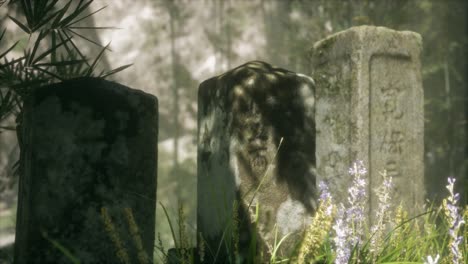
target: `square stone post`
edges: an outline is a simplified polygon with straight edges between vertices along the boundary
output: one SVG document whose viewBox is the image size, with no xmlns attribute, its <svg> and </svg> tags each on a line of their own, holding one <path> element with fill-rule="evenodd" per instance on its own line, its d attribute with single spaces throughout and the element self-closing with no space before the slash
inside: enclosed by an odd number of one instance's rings
<svg viewBox="0 0 468 264">
<path fill-rule="evenodd" d="M 95 78 L 79 78 L 34 89 L 24 103 L 21 125 L 18 130 L 21 153 L 20 166 L 19 192 L 14 260 L 17 264 L 36 263 L 70 263 L 72 258 L 84 263 L 124 263 L 127 259 L 131 262 L 152 263 L 155 233 L 155 213 L 156 199 L 158 112 L 156 97 L 106 80 Z M 68 256 L 63 249 L 67 251 L 72 257 Z"/>
<path fill-rule="evenodd" d="M 315 44 L 313 54 L 314 79 L 316 83 L 316 124 L 317 128 L 316 147 L 317 168 L 318 178 L 328 182 L 336 202 L 345 202 L 351 178 L 348 174 L 348 170 L 354 160 L 362 160 L 368 169 L 367 177 L 370 194 L 367 205 L 370 213 L 376 209 L 378 202 L 374 190 L 382 184 L 382 177 L 379 172 L 386 170 L 388 175 L 392 177 L 395 185 L 394 204 L 402 201 L 406 209 L 414 213 L 417 206 L 421 206 L 424 200 L 424 167 L 423 163 L 424 131 L 423 92 L 420 59 L 422 41 L 419 34 L 406 31 L 396 31 L 381 27 L 359 26 L 333 35 Z"/>
</svg>

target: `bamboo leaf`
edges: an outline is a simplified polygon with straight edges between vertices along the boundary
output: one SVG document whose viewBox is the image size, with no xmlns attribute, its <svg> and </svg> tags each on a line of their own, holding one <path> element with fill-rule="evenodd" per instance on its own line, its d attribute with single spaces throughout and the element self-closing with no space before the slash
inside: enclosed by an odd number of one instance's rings
<svg viewBox="0 0 468 264">
<path fill-rule="evenodd" d="M 38 63 L 34 65 L 37 66 L 45 66 L 50 67 L 48 66 L 60 67 L 79 64 L 82 63 L 84 63 L 84 60 L 69 60 L 67 61 L 63 60 L 61 61 L 52 62 L 44 63 Z"/>
<path fill-rule="evenodd" d="M 94 0 L 91 0 L 87 2 L 83 5 L 81 5 L 82 3 L 81 4 L 80 2 L 80 6 L 77 6 L 76 10 L 77 12 L 75 13 L 80 14 L 85 10 L 85 9 L 89 7 Z"/>
<path fill-rule="evenodd" d="M 40 7 L 43 3 L 48 2 L 43 0 L 44 1 L 35 1 L 34 8 L 33 6 L 32 12 L 35 18 L 40 17 L 39 15 L 41 15 L 40 12 Z"/>
<path fill-rule="evenodd" d="M 28 60 L 26 64 L 29 65 L 34 59 L 36 53 L 41 41 L 46 35 L 43 31 L 40 31 L 38 36 L 34 44 L 33 50 L 28 58 Z"/>
<path fill-rule="evenodd" d="M 6 94 L 7 95 L 3 95 L 3 92 L 0 91 L 0 100 L 2 104 L 1 103 L 0 108 L 6 108 L 7 106 L 10 102 L 11 92 L 13 91 L 9 90 L 8 90 Z M 0 113 L 2 112 L 4 111 L 0 111 Z"/>
<path fill-rule="evenodd" d="M 106 78 L 106 77 L 114 74 L 124 70 L 132 66 L 134 64 L 126 64 L 128 65 L 124 65 L 112 70 L 108 72 L 103 75 L 99 76 L 102 78 Z"/>
<path fill-rule="evenodd" d="M 19 62 L 26 59 L 27 58 L 23 56 L 23 57 L 18 58 L 8 62 L 8 59 L 7 61 L 5 57 L 5 62 L 2 64 L 0 64 L 0 69 L 2 70 L 6 68 L 9 68 L 7 67 L 17 63 L 18 62 Z"/>
<path fill-rule="evenodd" d="M 77 20 L 72 22 L 69 24 L 67 25 L 70 26 L 79 22 L 99 12 L 107 7 L 108 6 L 104 6 L 99 9 L 81 18 L 77 19 Z"/>
<path fill-rule="evenodd" d="M 67 27 L 70 29 L 121 29 L 123 28 L 113 27 Z"/>
<path fill-rule="evenodd" d="M 62 21 L 63 25 L 67 25 L 74 19 L 84 11 L 93 1 L 94 0 L 90 0 L 82 6 L 78 6 L 71 15 L 70 15 Z"/>
<path fill-rule="evenodd" d="M 15 43 L 3 53 L 1 54 L 0 55 L 0 59 L 4 57 L 9 52 L 13 49 L 15 48 L 15 46 L 20 42 L 18 41 Z"/>
<path fill-rule="evenodd" d="M 82 59 L 86 60 L 86 57 L 84 56 L 73 41 L 71 40 L 70 42 L 74 48 L 77 53 L 79 54 Z M 64 31 L 63 32 L 66 37 L 71 39 L 71 36 L 67 36 L 69 35 Z M 86 61 L 86 64 L 88 65 L 90 64 Z"/>
<path fill-rule="evenodd" d="M 37 65 L 33 65 L 32 67 L 37 70 L 49 75 L 61 81 L 65 80 L 62 77 L 47 70 L 36 66 Z"/>
<path fill-rule="evenodd" d="M 61 31 L 57 31 L 57 33 L 59 37 L 62 42 L 63 44 L 64 42 L 64 47 L 67 52 L 70 55 L 68 56 L 73 56 L 73 52 L 72 51 L 65 40 L 66 38 L 63 37 L 61 33 Z M 70 41 L 71 42 L 72 42 L 71 38 Z"/>
<path fill-rule="evenodd" d="M 54 0 L 44 9 L 49 10 L 53 10 L 54 6 L 57 4 L 58 0 Z"/>
<path fill-rule="evenodd" d="M 64 45 L 65 42 L 70 41 L 70 38 L 64 40 L 66 41 L 59 44 L 54 47 L 52 47 L 48 50 L 46 51 L 42 54 L 37 57 L 33 62 L 33 64 L 34 64 L 41 60 L 50 54 L 55 50 L 59 48 L 60 46 Z"/>
<path fill-rule="evenodd" d="M 84 1 L 85 0 L 80 0 L 80 1 L 77 6 L 76 9 L 77 7 L 77 9 L 81 7 L 81 6 Z"/>
<path fill-rule="evenodd" d="M 42 79 L 38 78 L 40 79 L 25 81 L 23 81 L 17 84 L 11 85 L 12 90 L 15 91 L 23 90 L 30 87 L 33 87 L 41 85 L 47 82 L 47 80 L 46 79 Z M 19 103 L 20 103 L 20 101 L 16 102 Z"/>
<path fill-rule="evenodd" d="M 6 31 L 6 27 L 1 34 L 0 37 L 0 42 L 3 37 Z"/>
<path fill-rule="evenodd" d="M 49 22 L 55 18 L 59 12 L 52 13 L 56 4 L 57 4 L 58 0 L 46 0 L 36 1 L 26 0 L 22 1 L 22 5 L 23 11 L 25 15 L 30 32 L 34 32 Z"/>
<path fill-rule="evenodd" d="M 31 32 L 27 26 L 26 26 L 22 23 L 13 17 L 9 15 L 7 16 L 16 24 L 25 32 L 29 34 L 31 34 Z"/>
<path fill-rule="evenodd" d="M 75 31 L 71 30 L 72 29 L 67 28 L 67 30 L 76 35 L 96 45 L 100 47 L 102 47 L 110 51 L 113 51 L 107 47 L 110 45 L 103 46 L 99 43 L 88 38 L 80 34 Z"/>
<path fill-rule="evenodd" d="M 52 24 L 52 25 L 54 28 L 58 26 L 59 26 L 61 20 L 70 6 L 72 2 L 71 0 L 63 7 L 63 8 L 58 11 L 59 13 Z"/>
<path fill-rule="evenodd" d="M 53 29 L 51 32 L 51 44 L 52 46 L 56 46 L 57 40 L 56 33 Z M 54 50 L 51 55 L 51 60 L 52 62 L 56 62 L 57 60 L 57 54 L 56 50 Z"/>
<path fill-rule="evenodd" d="M 103 75 L 104 74 L 104 70 L 101 70 L 101 72 L 95 76 L 99 76 L 99 77 Z"/>
<path fill-rule="evenodd" d="M 94 69 L 97 64 L 97 63 L 101 58 L 104 53 L 104 52 L 106 49 L 110 44 L 110 43 L 108 44 L 102 49 L 93 62 L 90 66 L 87 72 L 86 76 L 91 76 L 92 73 Z"/>
<path fill-rule="evenodd" d="M 32 24 L 34 20 L 35 19 L 34 14 L 32 10 L 32 1 L 23 0 L 21 3 L 21 4 L 23 8 L 22 8 L 24 12 L 28 25 L 28 26 L 32 25 Z"/>
<path fill-rule="evenodd" d="M 58 11 L 52 14 L 48 17 L 44 19 L 36 25 L 34 26 L 33 31 L 35 31 L 42 27 L 44 25 L 49 22 L 56 16 L 57 16 L 58 12 Z"/>
</svg>

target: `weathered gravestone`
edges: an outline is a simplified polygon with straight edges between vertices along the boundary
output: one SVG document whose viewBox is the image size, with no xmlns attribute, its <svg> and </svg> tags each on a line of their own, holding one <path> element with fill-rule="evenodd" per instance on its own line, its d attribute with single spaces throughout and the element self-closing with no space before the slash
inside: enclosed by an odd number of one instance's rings
<svg viewBox="0 0 468 264">
<path fill-rule="evenodd" d="M 315 169 L 314 85 L 312 79 L 283 69 L 275 68 L 264 62 L 254 61 L 236 68 L 202 83 L 199 88 L 198 141 L 198 232 L 202 234 L 207 262 L 227 263 L 229 253 L 233 262 L 233 253 L 238 253 L 244 262 L 255 235 L 259 246 L 259 250 L 268 255 L 274 243 L 276 224 L 278 235 L 281 238 L 292 231 L 293 235 L 284 243 L 283 250 L 276 255 L 289 254 L 295 243 L 299 242 L 300 231 L 306 227 L 315 208 Z M 259 206 L 258 223 L 254 225 L 257 206 Z"/>
<path fill-rule="evenodd" d="M 35 89 L 24 105 L 22 124 L 18 129 L 21 149 L 19 199 L 16 230 L 15 263 L 67 263 L 71 260 L 59 249 L 64 248 L 82 263 L 123 263 L 125 259 L 151 263 L 155 233 L 155 216 L 158 116 L 157 97 L 111 82 L 95 78 L 80 78 Z"/>
<path fill-rule="evenodd" d="M 379 172 L 386 170 L 388 175 L 393 177 L 395 188 L 395 205 L 400 200 L 412 213 L 417 206 L 422 204 L 424 196 L 423 161 L 423 130 L 424 126 L 423 105 L 423 92 L 420 68 L 421 36 L 415 33 L 404 31 L 400 32 L 381 27 L 360 26 L 335 34 L 315 44 L 313 54 L 314 79 L 316 83 L 316 120 L 317 130 L 316 143 L 317 171 L 318 177 L 328 183 L 336 201 L 345 202 L 350 179 L 347 171 L 352 162 L 358 159 L 363 161 L 368 170 L 369 190 L 374 190 L 382 184 L 382 177 Z M 377 207 L 378 199 L 372 192 L 367 204 L 370 213 Z"/>
</svg>

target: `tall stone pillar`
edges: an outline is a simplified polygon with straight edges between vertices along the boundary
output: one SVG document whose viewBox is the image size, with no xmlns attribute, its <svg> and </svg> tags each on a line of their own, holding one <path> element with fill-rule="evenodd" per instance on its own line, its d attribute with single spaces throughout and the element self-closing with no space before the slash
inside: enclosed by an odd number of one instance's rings
<svg viewBox="0 0 468 264">
<path fill-rule="evenodd" d="M 388 175 L 392 177 L 395 185 L 394 204 L 401 201 L 410 212 L 416 212 L 416 207 L 422 205 L 424 198 L 424 167 L 423 162 L 424 132 L 423 91 L 421 73 L 420 57 L 422 42 L 420 35 L 412 32 L 404 31 L 396 31 L 381 27 L 359 26 L 333 35 L 315 44 L 313 54 L 313 77 L 316 82 L 316 150 L 318 178 L 324 180 L 328 183 L 337 202 L 345 202 L 348 188 L 351 179 L 347 172 L 353 161 L 362 160 L 368 169 L 369 196 L 367 206 L 371 213 L 377 206 L 378 200 L 373 191 L 382 184 L 382 176 L 379 172 L 386 170 Z"/>
</svg>

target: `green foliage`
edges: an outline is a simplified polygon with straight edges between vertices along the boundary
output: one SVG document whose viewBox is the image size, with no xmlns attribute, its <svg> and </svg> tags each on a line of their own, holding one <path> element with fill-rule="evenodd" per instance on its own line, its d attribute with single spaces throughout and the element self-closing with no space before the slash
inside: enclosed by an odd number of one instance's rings
<svg viewBox="0 0 468 264">
<path fill-rule="evenodd" d="M 366 185 L 359 180 L 366 172 L 365 168 L 355 166 L 351 173 L 355 179 L 349 189 L 348 203 L 346 206 L 333 204 L 333 199 L 327 187 L 320 183 L 321 195 L 319 207 L 309 227 L 304 234 L 300 249 L 295 251 L 292 255 L 286 257 L 277 255 L 281 246 L 282 242 L 286 240 L 289 234 L 279 239 L 275 236 L 274 245 L 268 245 L 271 255 L 268 263 L 333 263 L 337 264 L 380 263 L 440 263 L 432 259 L 440 259 L 442 264 L 460 264 L 468 255 L 468 245 L 466 237 L 468 229 L 465 224 L 468 220 L 467 207 L 464 211 L 459 208 L 459 194 L 454 192 L 455 179 L 449 178 L 447 188 L 449 193 L 441 206 L 430 205 L 425 212 L 414 217 L 410 218 L 402 205 L 396 206 L 390 206 L 391 196 L 393 186 L 391 177 L 387 177 L 385 170 L 382 174 L 384 181 L 381 187 L 376 190 L 379 201 L 379 210 L 375 212 L 376 220 L 371 229 L 368 227 L 366 217 L 362 214 L 359 201 L 369 196 L 365 191 Z M 234 213 L 223 234 L 223 239 L 216 250 L 215 261 L 220 249 L 226 247 L 228 254 L 228 263 L 266 263 L 264 257 L 257 246 L 258 238 L 254 231 L 249 244 L 249 253 L 246 260 L 238 254 L 236 245 L 231 245 L 227 230 L 239 230 L 231 227 L 232 223 L 238 223 L 237 215 Z M 163 208 L 170 225 L 177 252 L 187 252 L 190 247 L 188 243 L 184 242 L 184 224 L 185 218 L 180 207 L 178 223 L 180 235 L 176 236 L 168 215 L 167 210 Z M 256 226 L 259 221 L 259 205 L 256 205 L 256 212 L 252 217 L 253 226 L 252 230 L 256 230 Z M 183 263 L 195 263 L 192 258 L 185 257 L 184 253 L 179 253 L 178 262 Z M 237 202 L 234 202 L 233 211 L 237 210 Z M 232 234 L 234 238 L 241 234 Z M 357 196 L 357 200 L 349 199 Z M 336 213 L 337 207 L 340 213 Z"/>
<path fill-rule="evenodd" d="M 106 7 L 103 7 L 89 14 L 83 12 L 92 5 L 93 0 L 86 1 L 81 0 L 77 3 L 70 0 L 64 5 L 60 5 L 58 0 L 34 1 L 30 0 L 10 1 L 10 5 L 16 7 L 23 16 L 8 16 L 27 36 L 28 44 L 23 51 L 23 55 L 16 58 L 9 58 L 18 45 L 19 40 L 5 50 L 0 52 L 0 121 L 17 109 L 21 109 L 22 102 L 32 88 L 43 85 L 77 77 L 92 76 L 103 78 L 128 68 L 130 64 L 105 72 L 96 72 L 96 66 L 101 59 L 105 51 L 109 49 L 109 45 L 102 46 L 95 40 L 89 39 L 78 31 L 82 29 L 100 30 L 105 29 L 116 29 L 112 27 L 79 27 L 79 22 L 91 17 Z M 80 38 L 90 43 L 102 47 L 101 52 L 91 61 L 85 56 L 74 38 Z M 3 30 L 0 36 L 0 44 L 4 44 L 6 30 Z M 71 9 L 72 3 L 76 5 Z"/>
<path fill-rule="evenodd" d="M 372 234 L 367 234 L 367 238 L 362 245 L 358 245 L 353 248 L 351 258 L 348 263 L 356 264 L 361 263 L 424 263 L 430 255 L 435 258 L 436 255 L 440 255 L 441 263 L 452 263 L 448 258 L 450 251 L 448 243 L 449 239 L 449 228 L 444 213 L 444 208 L 440 206 L 431 205 L 427 211 L 419 215 L 412 218 L 407 218 L 407 213 L 399 206 L 392 212 L 393 216 L 389 224 L 393 226 L 386 234 L 382 242 L 383 246 L 375 258 L 371 255 L 369 250 Z M 312 263 L 331 264 L 335 263 L 335 257 L 333 239 L 333 230 L 328 225 L 324 231 L 324 226 L 318 225 L 313 227 L 318 229 L 320 233 L 327 233 L 326 237 L 323 238 L 319 247 L 314 253 L 301 261 L 298 261 L 298 255 L 294 255 L 288 258 L 282 258 L 276 255 L 283 241 L 289 236 L 287 235 L 281 238 L 275 237 L 276 245 L 271 245 L 273 250 L 269 263 Z M 176 234 L 171 223 L 171 229 L 177 249 L 182 249 L 187 250 L 192 246 L 188 244 L 188 241 L 179 240 L 184 234 Z M 194 263 L 193 256 L 183 255 L 179 255 L 179 259 L 180 263 Z M 465 260 L 468 255 L 467 241 L 463 241 L 462 249 Z M 262 261 L 252 257 L 248 263 L 265 263 Z M 180 221 L 184 221 L 184 217 L 180 214 L 178 219 L 176 219 L 178 225 L 181 225 Z M 161 205 L 169 222 L 171 222 L 170 218 L 165 207 Z M 254 236 L 251 242 L 253 246 L 257 242 Z M 466 233 L 468 229 L 465 224 L 462 231 Z M 468 214 L 466 207 L 464 212 L 465 220 Z M 256 256 L 258 252 L 251 252 L 252 256 Z M 190 251 L 178 251 L 186 254 Z M 158 247 L 157 250 L 164 250 L 164 248 Z M 166 257 L 166 253 L 162 252 Z M 238 263 L 234 261 L 230 263 Z"/>
<path fill-rule="evenodd" d="M 190 242 L 188 239 L 188 234 L 185 228 L 186 220 L 184 210 L 182 204 L 179 204 L 178 217 L 177 223 L 178 229 L 177 235 L 170 216 L 169 215 L 167 210 L 161 202 L 160 205 L 164 212 L 165 216 L 170 228 L 175 248 L 172 251 L 176 254 L 171 254 L 171 252 L 165 252 L 164 247 L 159 237 L 159 246 L 155 247 L 162 254 L 162 261 L 165 263 L 173 263 L 174 261 L 177 263 L 185 263 L 187 264 L 195 262 L 194 251 L 190 247 Z"/>
</svg>

